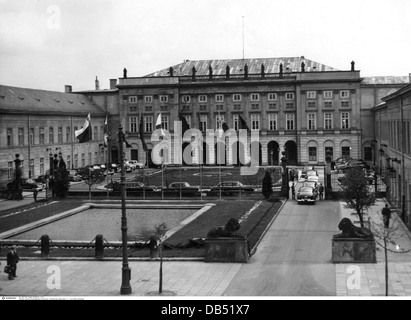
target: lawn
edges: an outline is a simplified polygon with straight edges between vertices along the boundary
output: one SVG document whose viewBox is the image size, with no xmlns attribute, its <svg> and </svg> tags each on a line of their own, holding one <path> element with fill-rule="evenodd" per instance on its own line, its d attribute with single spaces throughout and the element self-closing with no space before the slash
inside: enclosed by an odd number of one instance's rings
<svg viewBox="0 0 411 320">
<path fill-rule="evenodd" d="M 168 238 L 165 242 L 164 257 L 199 258 L 204 257 L 205 253 L 204 245 L 194 246 L 183 246 L 193 239 L 201 239 L 206 238 L 208 231 L 216 226 L 224 226 L 230 218 L 240 219 L 258 203 L 260 204 L 242 223 L 238 234 L 246 236 L 248 238 L 251 249 L 255 246 L 266 228 L 278 211 L 283 202 L 276 202 L 245 200 L 241 201 L 235 200 L 229 200 L 227 201 L 214 201 L 216 205 Z M 47 205 L 34 205 L 17 214 L 13 214 L 13 212 L 2 212 L 0 216 L 1 221 L 0 228 L 1 232 L 35 221 L 79 206 L 85 202 L 78 200 L 67 200 Z M 51 247 L 50 257 L 86 257 L 93 258 L 95 253 L 93 247 L 73 248 L 61 248 Z M 143 247 L 138 244 L 134 244 L 128 250 L 129 257 L 150 257 L 150 252 L 147 246 Z M 40 257 L 40 247 L 25 247 L 21 246 L 17 249 L 22 257 Z M 105 250 L 105 257 L 122 257 L 122 251 L 120 248 L 108 247 Z M 8 250 L 1 250 L 0 256 L 4 258 Z"/>
</svg>

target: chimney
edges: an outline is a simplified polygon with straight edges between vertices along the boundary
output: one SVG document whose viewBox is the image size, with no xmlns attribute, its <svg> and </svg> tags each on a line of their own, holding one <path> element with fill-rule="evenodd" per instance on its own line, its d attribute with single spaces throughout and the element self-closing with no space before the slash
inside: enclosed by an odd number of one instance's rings
<svg viewBox="0 0 411 320">
<path fill-rule="evenodd" d="M 116 89 L 117 83 L 117 79 L 110 79 L 110 89 Z"/>
<path fill-rule="evenodd" d="M 72 86 L 70 85 L 65 85 L 65 93 L 72 93 Z"/>
<path fill-rule="evenodd" d="M 95 86 L 95 90 L 100 90 L 99 81 L 96 75 Z"/>
</svg>

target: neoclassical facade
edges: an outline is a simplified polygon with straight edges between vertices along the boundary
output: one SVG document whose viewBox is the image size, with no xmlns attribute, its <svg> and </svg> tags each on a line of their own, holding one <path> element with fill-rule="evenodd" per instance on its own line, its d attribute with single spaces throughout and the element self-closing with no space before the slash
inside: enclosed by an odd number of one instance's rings
<svg viewBox="0 0 411 320">
<path fill-rule="evenodd" d="M 205 133 L 207 129 L 218 129 L 224 121 L 229 128 L 236 130 L 241 128 L 242 118 L 250 130 L 259 130 L 259 165 L 278 165 L 281 157 L 281 153 L 285 152 L 289 165 L 299 165 L 306 164 L 319 165 L 324 163 L 326 151 L 330 151 L 335 159 L 343 156 L 362 157 L 361 90 L 362 79 L 353 62 L 349 71 L 341 71 L 301 57 L 289 58 L 194 61 L 188 61 L 143 77 L 128 77 L 126 73 L 119 80 L 120 119 L 124 119 L 128 141 L 136 149 L 131 156 L 141 162 L 145 162 L 147 153 L 142 152 L 139 123 L 142 118 L 145 138 L 151 150 L 156 143 L 149 142 L 160 113 L 162 126 L 173 134 L 173 123 L 178 120 L 181 113 L 190 126 Z M 226 164 L 235 164 L 237 150 L 249 150 L 249 146 L 227 145 L 226 150 Z M 203 153 L 203 162 L 209 164 L 218 163 L 217 156 L 212 152 L 213 148 L 204 144 L 204 150 L 211 150 L 210 154 Z"/>
</svg>

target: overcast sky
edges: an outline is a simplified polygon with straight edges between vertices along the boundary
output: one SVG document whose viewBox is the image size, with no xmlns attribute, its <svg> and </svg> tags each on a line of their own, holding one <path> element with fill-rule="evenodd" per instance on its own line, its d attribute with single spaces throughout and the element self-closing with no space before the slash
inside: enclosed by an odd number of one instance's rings
<svg viewBox="0 0 411 320">
<path fill-rule="evenodd" d="M 142 76 L 180 63 L 184 60 L 227 59 L 241 59 L 243 54 L 243 20 L 245 29 L 245 58 L 294 57 L 302 56 L 341 70 L 350 70 L 350 63 L 353 59 L 362 76 L 407 76 L 411 71 L 411 0 L 166 0 L 0 0 L 0 84 L 14 86 L 63 91 L 66 84 L 72 85 L 74 90 L 94 89 L 94 80 L 97 75 L 102 89 L 109 88 L 109 79 L 122 77 L 122 69 L 127 68 L 129 77 Z"/>
</svg>

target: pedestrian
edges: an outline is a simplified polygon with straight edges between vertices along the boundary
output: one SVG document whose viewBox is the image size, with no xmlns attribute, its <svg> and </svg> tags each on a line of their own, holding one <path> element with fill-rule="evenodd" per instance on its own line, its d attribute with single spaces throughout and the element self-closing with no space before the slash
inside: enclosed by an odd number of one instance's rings
<svg viewBox="0 0 411 320">
<path fill-rule="evenodd" d="M 14 280 L 15 277 L 17 277 L 16 272 L 17 268 L 17 264 L 19 261 L 19 257 L 17 253 L 16 247 L 14 244 L 11 248 L 11 249 L 7 255 L 7 265 L 10 266 L 10 270 L 8 278 L 10 280 Z"/>
<path fill-rule="evenodd" d="M 319 195 L 321 201 L 323 198 L 324 188 L 322 184 L 320 182 L 319 189 Z"/>
<path fill-rule="evenodd" d="M 292 194 L 292 199 L 295 199 L 295 186 L 293 181 L 291 188 Z"/>
<path fill-rule="evenodd" d="M 34 189 L 33 194 L 34 201 L 37 202 L 38 190 L 36 189 Z"/>
<path fill-rule="evenodd" d="M 387 203 L 384 208 L 382 210 L 383 220 L 385 228 L 389 228 L 389 224 L 391 217 L 391 211 Z"/>
</svg>

